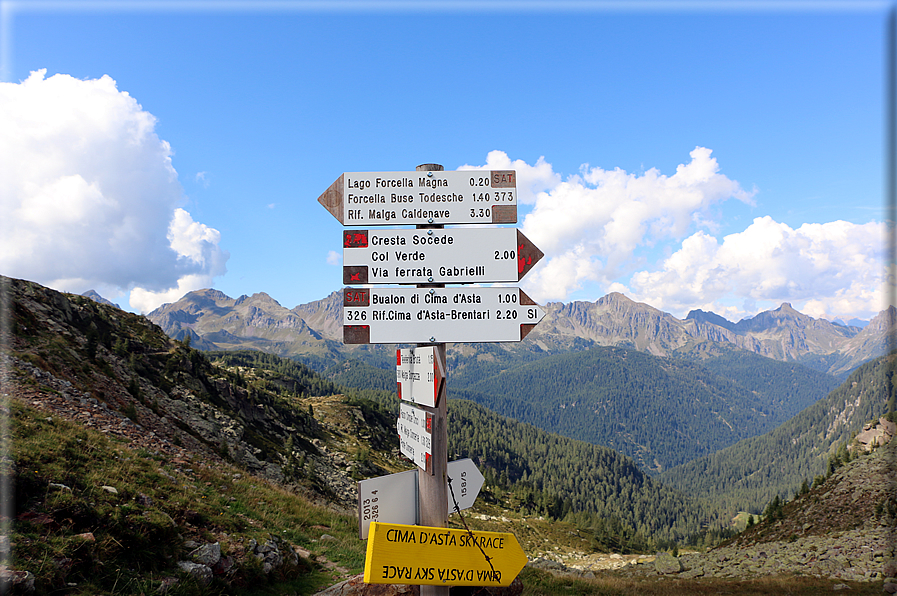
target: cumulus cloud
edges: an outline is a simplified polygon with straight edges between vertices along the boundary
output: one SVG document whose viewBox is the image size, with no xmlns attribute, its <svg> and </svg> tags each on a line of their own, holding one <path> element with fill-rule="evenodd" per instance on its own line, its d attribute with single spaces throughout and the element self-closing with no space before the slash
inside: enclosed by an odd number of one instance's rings
<svg viewBox="0 0 897 596">
<path fill-rule="evenodd" d="M 486 165 L 482 166 L 464 165 L 457 170 L 476 170 L 480 171 L 497 170 L 516 170 L 517 176 L 517 188 L 518 204 L 530 204 L 535 203 L 540 192 L 556 187 L 561 181 L 561 177 L 553 171 L 551 164 L 547 163 L 543 157 L 539 158 L 535 165 L 531 166 L 522 160 L 511 160 L 505 152 L 496 150 L 487 153 Z"/>
<path fill-rule="evenodd" d="M 675 174 L 667 176 L 653 168 L 641 175 L 631 174 L 619 169 L 610 170 L 584 165 L 579 174 L 562 181 L 551 172 L 551 166 L 542 160 L 533 169 L 541 174 L 533 177 L 543 186 L 535 195 L 534 208 L 523 220 L 522 231 L 546 254 L 545 263 L 525 278 L 525 287 L 536 300 L 563 300 L 585 282 L 592 281 L 608 285 L 629 271 L 637 260 L 636 249 L 661 242 L 680 239 L 694 227 L 710 227 L 714 219 L 713 206 L 733 198 L 751 204 L 752 194 L 719 172 L 719 167 L 709 148 L 697 147 L 690 153 L 691 161 L 678 166 Z"/>
<path fill-rule="evenodd" d="M 676 314 L 697 308 L 724 314 L 734 320 L 756 312 L 758 302 L 790 302 L 801 311 L 815 317 L 871 317 L 885 307 L 884 273 L 886 226 L 882 223 L 855 224 L 843 221 L 807 224 L 794 229 L 767 216 L 756 218 L 745 231 L 725 236 L 721 242 L 704 232 L 697 232 L 684 240 L 680 249 L 668 257 L 657 270 L 637 273 L 630 279 L 631 297 Z M 734 299 L 740 301 L 741 305 L 726 304 Z"/>
<path fill-rule="evenodd" d="M 167 300 L 212 283 L 212 278 L 224 274 L 228 254 L 219 247 L 219 232 L 193 220 L 180 206 L 184 195 L 171 161 L 171 146 L 155 134 L 156 119 L 107 75 L 95 80 L 80 80 L 61 74 L 46 78 L 46 70 L 39 70 L 20 83 L 0 83 L 0 211 L 0 273 L 32 280 L 58 289 L 79 293 L 91 288 L 133 293 L 131 306 L 145 312 Z"/>
</svg>

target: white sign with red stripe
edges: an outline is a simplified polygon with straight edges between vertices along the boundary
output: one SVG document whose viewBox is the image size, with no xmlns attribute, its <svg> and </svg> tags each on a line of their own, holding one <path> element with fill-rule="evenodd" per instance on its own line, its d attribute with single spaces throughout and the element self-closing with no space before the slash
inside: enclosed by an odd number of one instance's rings
<svg viewBox="0 0 897 596">
<path fill-rule="evenodd" d="M 397 359 L 396 364 L 397 386 L 398 396 L 402 400 L 431 407 L 436 407 L 441 378 L 434 346 L 425 346 L 413 348 L 396 350 Z"/>
</svg>

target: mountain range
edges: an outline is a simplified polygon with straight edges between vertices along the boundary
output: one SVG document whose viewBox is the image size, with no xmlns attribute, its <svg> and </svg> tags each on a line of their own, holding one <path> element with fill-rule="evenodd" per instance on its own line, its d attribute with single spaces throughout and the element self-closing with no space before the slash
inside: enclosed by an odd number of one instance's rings
<svg viewBox="0 0 897 596">
<path fill-rule="evenodd" d="M 846 326 L 802 314 L 784 302 L 779 308 L 733 323 L 714 313 L 694 310 L 683 320 L 643 303 L 636 302 L 619 293 L 611 293 L 593 302 L 550 303 L 544 307 L 546 316 L 526 339 L 518 344 L 500 344 L 503 351 L 513 353 L 538 351 L 543 355 L 574 351 L 594 346 L 622 346 L 659 356 L 674 356 L 699 360 L 734 350 L 748 351 L 781 361 L 797 362 L 843 379 L 852 370 L 868 360 L 886 352 L 889 333 L 894 333 L 897 310 L 892 306 L 881 312 L 866 327 Z M 325 298 L 288 309 L 263 292 L 234 299 L 215 289 L 192 291 L 176 302 L 162 305 L 147 316 L 173 338 L 189 335 L 200 349 L 229 349 L 252 348 L 286 357 L 296 357 L 311 364 L 341 355 L 366 360 L 366 352 L 382 352 L 380 360 L 387 361 L 392 346 L 348 346 L 342 344 L 342 293 L 334 292 Z M 476 344 L 457 344 L 450 350 L 481 353 Z"/>
<path fill-rule="evenodd" d="M 63 294 L 26 281 L 10 280 L 12 341 L 3 357 L 15 406 L 16 474 L 17 564 L 33 571 L 44 589 L 97 578 L 105 566 L 106 590 L 115 591 L 120 571 L 134 568 L 134 554 L 164 543 L 165 550 L 139 561 L 137 568 L 168 569 L 188 553 L 184 537 L 203 541 L 222 540 L 220 547 L 246 574 L 259 536 L 273 524 L 266 516 L 272 496 L 231 491 L 242 485 L 241 472 L 226 468 L 230 463 L 289 488 L 293 500 L 297 491 L 339 509 L 351 506 L 354 479 L 394 471 L 401 462 L 391 428 L 397 405 L 394 391 L 349 391 L 296 362 L 257 352 L 226 351 L 206 355 L 190 346 L 199 332 L 184 330 L 185 341 L 173 341 L 147 319 L 81 297 Z M 629 458 L 608 448 L 562 437 L 494 413 L 467 400 L 451 399 L 449 414 L 455 431 L 449 443 L 452 457 L 474 457 L 492 489 L 482 496 L 508 515 L 527 515 L 520 528 L 524 537 L 543 515 L 555 526 L 564 518 L 604 541 L 610 526 L 616 543 L 624 536 L 629 548 L 650 548 L 650 540 L 679 540 L 709 522 L 726 522 L 739 508 L 758 513 L 769 496 L 788 498 L 807 479 L 816 486 L 801 493 L 807 508 L 788 528 L 766 507 L 780 549 L 812 532 L 829 532 L 833 509 L 893 527 L 894 495 L 868 483 L 856 490 L 830 484 L 833 467 L 844 463 L 857 434 L 894 407 L 894 355 L 878 357 L 858 368 L 835 390 L 820 398 L 797 391 L 811 380 L 830 382 L 831 376 L 733 347 L 692 361 L 638 351 L 632 345 L 598 346 L 591 340 L 576 338 L 567 351 L 530 344 L 512 353 L 499 345 L 455 346 L 455 384 L 467 383 L 458 393 L 495 395 L 488 385 L 503 376 L 525 378 L 542 370 L 606 373 L 605 358 L 625 377 L 652 370 L 653 378 L 693 379 L 710 393 L 683 397 L 682 409 L 698 407 L 684 401 L 717 400 L 747 401 L 745 411 L 786 402 L 802 411 L 772 430 L 652 476 Z M 364 345 L 352 352 L 340 352 L 337 341 L 309 333 L 308 345 L 335 349 L 329 377 L 389 375 L 389 371 L 371 366 L 383 352 Z M 328 527 L 291 521 L 277 533 L 297 546 L 336 556 L 345 548 L 342 540 L 335 546 L 316 536 L 349 524 L 328 513 Z M 102 549 L 68 549 L 60 563 L 46 566 L 41 544 L 80 545 L 91 530 Z M 591 378 L 583 377 L 566 388 L 565 407 L 588 396 Z M 628 413 L 624 404 L 607 417 L 629 422 L 651 404 L 634 402 Z M 825 493 L 843 492 L 834 508 L 825 504 Z M 133 528 L 148 528 L 162 539 L 148 541 Z M 294 501 L 273 504 L 278 520 Z M 179 495 L 196 491 L 196 500 L 188 504 Z M 266 312 L 259 308 L 253 321 L 264 322 Z M 674 394 L 693 390 L 684 382 Z M 210 477 L 206 467 L 227 473 Z"/>
</svg>

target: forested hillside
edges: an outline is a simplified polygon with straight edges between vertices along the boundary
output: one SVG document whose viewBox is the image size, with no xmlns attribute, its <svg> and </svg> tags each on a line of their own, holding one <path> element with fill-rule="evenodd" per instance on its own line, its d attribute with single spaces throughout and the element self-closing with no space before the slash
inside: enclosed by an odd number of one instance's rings
<svg viewBox="0 0 897 596">
<path fill-rule="evenodd" d="M 825 398 L 807 408 L 779 427 L 763 435 L 747 439 L 720 451 L 667 471 L 659 476 L 663 482 L 709 504 L 714 511 L 724 516 L 742 510 L 758 512 L 775 496 L 790 497 L 806 479 L 811 485 L 816 477 L 825 473 L 829 456 L 861 430 L 865 422 L 876 419 L 893 408 L 896 352 L 868 363 L 856 370 L 844 383 Z"/>
<path fill-rule="evenodd" d="M 826 394 L 836 384 L 832 377 L 794 364 L 782 363 L 751 354 L 740 353 L 721 357 L 707 366 L 678 359 L 656 357 L 632 349 L 597 347 L 581 352 L 552 356 L 502 372 L 464 386 L 465 375 L 449 385 L 450 396 L 471 399 L 498 413 L 562 435 L 610 447 L 635 459 L 644 470 L 658 472 L 724 448 L 749 436 L 768 431 Z"/>
<path fill-rule="evenodd" d="M 449 458 L 472 457 L 493 484 L 510 490 L 530 504 L 522 512 L 547 514 L 558 519 L 566 517 L 576 518 L 582 525 L 591 526 L 599 519 L 632 528 L 644 540 L 678 540 L 699 530 L 703 514 L 695 501 L 664 486 L 641 471 L 632 460 L 610 449 L 545 432 L 531 425 L 497 415 L 468 400 L 449 401 Z"/>
<path fill-rule="evenodd" d="M 696 503 L 645 475 L 633 460 L 607 448 L 545 432 L 534 426 L 500 416 L 479 405 L 463 399 L 452 399 L 449 403 L 449 459 L 472 457 L 487 479 L 487 490 L 509 494 L 514 507 L 526 516 L 544 516 L 558 519 L 571 518 L 584 527 L 604 525 L 628 529 L 629 548 L 648 548 L 655 543 L 680 539 L 699 531 L 704 513 Z M 394 372 L 376 369 L 361 363 L 343 363 L 346 377 L 370 375 L 373 370 L 388 374 L 389 390 L 344 388 L 324 379 L 302 364 L 261 352 L 243 351 L 239 352 L 218 352 L 209 354 L 217 364 L 251 380 L 254 386 L 267 387 L 301 397 L 323 393 L 345 393 L 351 403 L 363 405 L 367 399 L 384 409 L 397 415 L 398 402 L 394 388 Z"/>
</svg>

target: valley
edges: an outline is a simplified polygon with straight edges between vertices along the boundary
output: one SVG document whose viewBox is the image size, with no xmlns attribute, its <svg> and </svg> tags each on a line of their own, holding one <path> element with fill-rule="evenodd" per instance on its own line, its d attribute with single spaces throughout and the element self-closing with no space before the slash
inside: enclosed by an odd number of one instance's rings
<svg viewBox="0 0 897 596">
<path fill-rule="evenodd" d="M 283 321 L 266 316 L 255 299 L 240 302 L 258 330 L 251 338 L 237 327 L 197 330 L 207 315 L 234 320 L 230 307 L 171 316 L 194 321 L 175 340 L 145 318 L 81 297 L 58 293 L 29 282 L 10 280 L 13 302 L 10 349 L 3 356 L 2 377 L 12 399 L 16 492 L 14 541 L 16 568 L 35 585 L 74 594 L 112 593 L 126 583 L 136 593 L 169 585 L 172 593 L 224 593 L 252 583 L 260 593 L 307 593 L 360 572 L 364 552 L 354 516 L 355 481 L 411 468 L 398 451 L 395 427 L 394 353 L 376 346 L 343 347 L 294 312 Z M 742 350 L 705 346 L 689 358 L 653 355 L 628 345 L 602 346 L 587 338 L 570 336 L 551 345 L 522 342 L 512 350 L 493 344 L 456 345 L 450 353 L 450 458 L 471 457 L 486 477 L 486 485 L 464 521 L 474 529 L 515 532 L 532 563 L 522 573 L 526 594 L 564 593 L 573 586 L 581 593 L 668 593 L 674 583 L 685 593 L 701 593 L 701 578 L 740 593 L 773 593 L 777 574 L 799 573 L 811 588 L 844 584 L 861 593 L 881 586 L 893 554 L 884 546 L 843 559 L 807 556 L 864 540 L 877 545 L 897 511 L 890 471 L 871 471 L 874 462 L 892 462 L 892 450 L 880 447 L 867 456 L 848 455 L 858 432 L 893 409 L 893 356 L 877 357 L 853 370 L 843 381 L 794 361 L 780 361 Z M 227 347 L 241 348 L 265 335 L 269 346 L 309 348 L 300 359 L 241 349 L 204 352 L 196 348 L 221 348 L 206 338 L 244 337 Z M 610 419 L 627 428 L 604 430 L 585 440 L 567 435 L 584 411 L 603 412 L 580 429 L 599 429 Z M 680 444 L 638 429 L 638 419 L 675 425 Z M 730 524 L 738 511 L 767 516 L 746 531 Z M 743 565 L 762 553 L 779 552 L 783 566 Z M 659 553 L 678 552 L 679 570 L 661 572 Z M 804 519 L 853 510 L 836 525 L 823 516 L 808 529 Z M 215 564 L 201 563 L 198 551 L 218 544 Z M 326 320 L 326 300 L 304 314 Z M 503 396 L 511 407 L 520 415 L 496 413 Z M 856 488 L 856 481 L 878 474 L 881 480 Z M 258 549 L 269 543 L 279 562 Z M 785 503 L 781 510 L 766 511 L 772 502 Z M 842 500 L 861 491 L 863 501 Z M 558 429 L 541 428 L 553 419 Z"/>
</svg>

